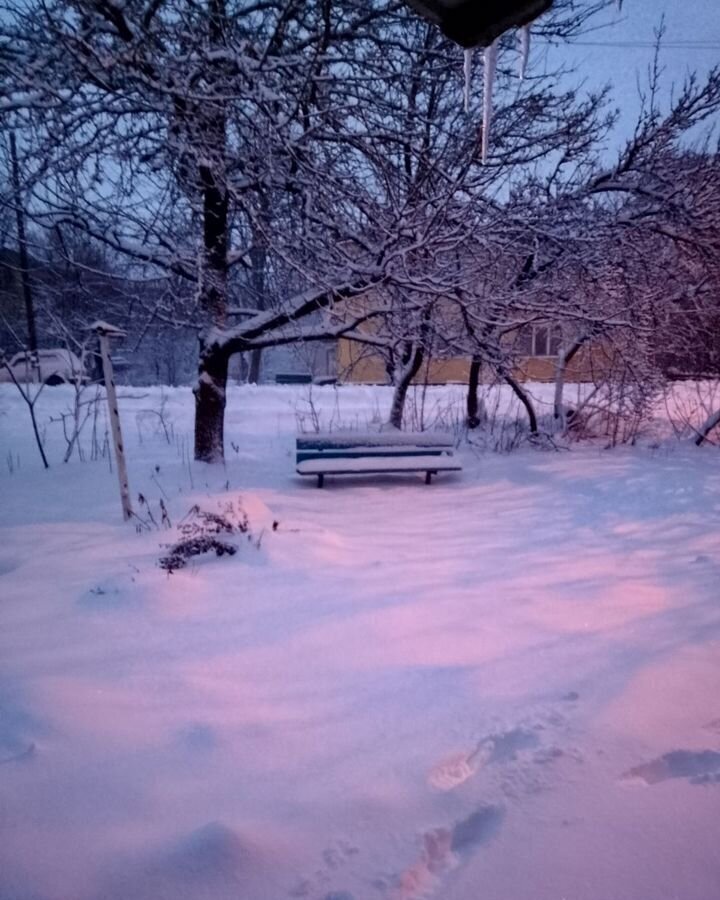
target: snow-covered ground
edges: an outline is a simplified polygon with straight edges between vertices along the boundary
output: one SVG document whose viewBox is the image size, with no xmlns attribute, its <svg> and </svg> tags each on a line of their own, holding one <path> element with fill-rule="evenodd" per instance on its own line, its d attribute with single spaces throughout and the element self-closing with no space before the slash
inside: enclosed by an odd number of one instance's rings
<svg viewBox="0 0 720 900">
<path fill-rule="evenodd" d="M 116 480 L 106 457 L 93 461 L 87 429 L 84 461 L 61 462 L 64 444 L 59 424 L 45 428 L 51 469 L 41 469 L 26 413 L 13 386 L 2 386 L 0 401 L 0 898 L 6 900 L 415 900 L 716 900 L 720 891 L 720 460 L 717 449 L 670 443 L 609 451 L 595 447 L 480 455 L 462 447 L 463 474 L 441 476 L 428 488 L 419 476 L 330 479 L 323 491 L 293 473 L 297 410 L 313 420 L 303 388 L 245 388 L 229 392 L 227 466 L 216 469 L 189 463 L 192 405 L 190 390 L 126 389 L 121 405 L 134 498 L 141 491 L 158 523 L 162 497 L 174 526 L 195 502 L 212 512 L 238 499 L 249 516 L 253 541 L 239 535 L 237 556 L 210 558 L 168 576 L 156 563 L 175 531 L 137 530 L 121 521 Z M 324 425 L 366 427 L 388 409 L 388 390 L 350 387 L 315 391 L 315 411 Z M 47 389 L 38 404 L 41 424 L 67 407 L 71 390 Z M 434 397 L 449 419 L 450 390 Z"/>
</svg>

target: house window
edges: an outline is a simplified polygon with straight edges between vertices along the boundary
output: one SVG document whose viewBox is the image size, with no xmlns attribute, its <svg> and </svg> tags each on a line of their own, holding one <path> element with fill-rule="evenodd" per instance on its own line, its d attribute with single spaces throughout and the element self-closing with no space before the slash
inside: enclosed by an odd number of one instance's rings
<svg viewBox="0 0 720 900">
<path fill-rule="evenodd" d="M 517 347 L 521 355 L 532 357 L 558 357 L 562 342 L 562 335 L 560 327 L 556 325 L 548 325 L 534 324 L 525 326 L 518 333 Z"/>
</svg>

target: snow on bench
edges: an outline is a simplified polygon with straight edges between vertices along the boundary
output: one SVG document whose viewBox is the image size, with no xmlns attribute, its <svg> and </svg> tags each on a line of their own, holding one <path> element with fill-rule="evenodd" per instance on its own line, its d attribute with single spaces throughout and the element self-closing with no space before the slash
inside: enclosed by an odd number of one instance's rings
<svg viewBox="0 0 720 900">
<path fill-rule="evenodd" d="M 431 482 L 431 476 L 442 471 L 460 471 L 462 467 L 453 457 L 454 443 L 445 436 L 434 434 L 395 432 L 369 433 L 340 433 L 306 435 L 296 438 L 296 472 L 303 476 L 317 476 L 319 488 L 324 485 L 324 476 L 330 474 L 369 474 L 411 472 L 426 472 L 426 485 Z"/>
</svg>

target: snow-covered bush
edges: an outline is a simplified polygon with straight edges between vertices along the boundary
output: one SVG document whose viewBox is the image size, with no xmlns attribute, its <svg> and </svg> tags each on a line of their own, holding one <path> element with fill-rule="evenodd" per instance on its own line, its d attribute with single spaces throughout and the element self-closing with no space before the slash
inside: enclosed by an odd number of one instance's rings
<svg viewBox="0 0 720 900">
<path fill-rule="evenodd" d="M 244 535 L 248 543 L 259 549 L 263 533 L 256 537 L 252 533 L 248 516 L 243 507 L 241 502 L 239 498 L 218 505 L 218 512 L 202 509 L 195 503 L 177 527 L 179 538 L 174 544 L 164 546 L 167 552 L 159 558 L 159 566 L 170 574 L 175 571 L 185 567 L 194 558 L 212 552 L 218 557 L 226 555 L 231 556 L 237 553 L 238 547 L 235 543 L 229 542 L 227 538 L 234 535 Z"/>
</svg>

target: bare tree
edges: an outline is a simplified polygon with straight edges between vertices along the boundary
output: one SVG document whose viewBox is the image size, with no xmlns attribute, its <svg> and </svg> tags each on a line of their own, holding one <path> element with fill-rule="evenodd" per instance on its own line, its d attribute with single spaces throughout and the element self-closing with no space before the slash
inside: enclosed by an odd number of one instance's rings
<svg viewBox="0 0 720 900">
<path fill-rule="evenodd" d="M 223 457 L 223 418 L 228 359 L 233 352 L 259 351 L 274 330 L 280 343 L 290 338 L 286 326 L 381 283 L 416 239 L 405 211 L 407 197 L 396 193 L 395 167 L 380 173 L 370 159 L 392 146 L 403 153 L 417 187 L 442 179 L 442 157 L 430 160 L 427 150 L 435 132 L 458 126 L 459 109 L 447 119 L 448 96 L 434 87 L 439 72 L 448 73 L 455 64 L 433 30 L 390 2 L 270 2 L 260 5 L 237 0 L 210 0 L 200 5 L 167 1 L 119 6 L 101 0 L 55 0 L 49 4 L 7 5 L 0 17 L 0 76 L 4 97 L 0 109 L 13 115 L 35 192 L 33 208 L 36 217 L 77 228 L 157 272 L 168 273 L 195 285 L 196 320 L 201 324 L 199 375 L 196 391 L 196 457 L 210 462 Z M 267 262 L 266 253 L 282 261 L 302 285 L 288 301 L 241 327 L 227 323 L 233 269 L 247 269 L 253 274 L 255 302 L 264 294 L 261 273 Z M 541 116 L 519 148 L 504 149 L 499 129 L 498 155 L 520 161 L 534 158 L 539 131 L 550 141 L 549 119 Z M 557 3 L 558 14 L 541 27 L 566 36 L 576 30 L 596 3 L 579 13 L 568 3 Z M 546 104 L 529 86 L 508 123 Z M 411 71 L 411 103 L 399 102 L 387 85 Z M 420 143 L 421 112 L 430 106 L 435 112 Z M 425 228 L 433 228 L 432 191 L 425 198 Z M 442 189 L 446 198 L 462 190 L 454 175 Z M 466 158 L 476 138 L 463 127 Z M 413 141 L 402 141 L 402 131 L 410 124 Z"/>
<path fill-rule="evenodd" d="M 541 315 L 539 293 L 521 316 L 512 311 L 518 292 L 509 275 L 493 292 L 469 260 L 494 253 L 514 263 L 540 235 L 546 244 L 563 244 L 593 199 L 624 191 L 639 199 L 638 166 L 654 159 L 661 142 L 711 112 L 714 91 L 692 83 L 674 109 L 674 120 L 650 115 L 615 169 L 602 173 L 594 150 L 612 121 L 603 111 L 603 97 L 558 90 L 551 74 L 520 83 L 502 69 L 489 165 L 481 165 L 478 136 L 460 110 L 456 48 L 443 43 L 435 30 L 389 0 L 335 2 L 211 0 L 199 5 L 176 0 L 118 5 L 101 0 L 61 0 L 20 6 L 7 2 L 0 9 L 0 110 L 17 132 L 22 171 L 34 194 L 29 206 L 37 223 L 79 231 L 125 257 L 146 278 L 187 285 L 175 298 L 168 291 L 153 307 L 154 322 L 199 328 L 199 363 L 196 389 L 195 456 L 209 463 L 222 459 L 225 394 L 229 357 L 281 344 L 361 334 L 365 322 L 384 316 L 388 291 L 407 307 L 407 332 L 388 336 L 395 346 L 412 346 L 411 362 L 430 344 L 487 358 L 505 372 L 502 338 L 525 320 Z M 543 33 L 572 38 L 601 3 L 558 2 L 537 27 Z M 471 122 L 480 122 L 480 95 L 472 97 Z"/>
</svg>

